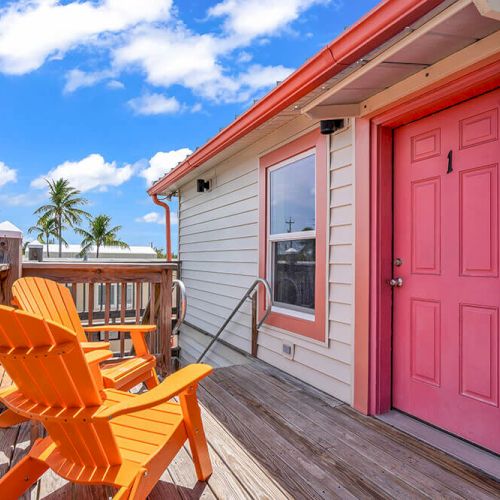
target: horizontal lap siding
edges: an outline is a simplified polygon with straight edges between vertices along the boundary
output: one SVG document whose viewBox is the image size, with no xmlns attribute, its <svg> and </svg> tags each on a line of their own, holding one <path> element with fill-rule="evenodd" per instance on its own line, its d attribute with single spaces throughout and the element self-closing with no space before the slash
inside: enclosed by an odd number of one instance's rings
<svg viewBox="0 0 500 500">
<path fill-rule="evenodd" d="M 353 129 L 349 127 L 341 132 L 332 136 L 330 143 L 330 226 L 329 279 L 329 335 L 333 358 L 350 370 L 350 379 L 344 381 L 350 388 L 344 387 L 345 392 L 349 391 L 349 398 L 345 401 L 352 402 L 352 377 L 354 330 L 354 289 L 353 285 L 354 269 L 354 204 Z"/>
<path fill-rule="evenodd" d="M 211 333 L 215 332 L 258 274 L 258 159 L 261 154 L 277 147 L 290 139 L 294 127 L 271 136 L 202 175 L 206 179 L 216 178 L 213 189 L 210 193 L 196 193 L 195 181 L 182 187 L 180 203 L 180 258 L 182 262 L 182 277 L 186 284 L 189 297 L 187 321 Z M 328 345 L 311 342 L 285 331 L 264 325 L 259 332 L 258 357 L 316 387 L 349 403 L 352 399 L 353 290 L 353 229 L 354 211 L 353 200 L 352 128 L 347 129 L 331 137 L 330 165 L 330 185 L 325 187 L 328 191 L 330 225 L 329 229 L 328 276 Z M 250 311 L 248 305 L 229 325 L 222 337 L 225 341 L 248 352 L 251 346 Z M 181 344 L 185 350 L 201 352 L 201 345 L 208 342 L 203 335 L 185 326 L 182 331 Z M 294 343 L 294 359 L 290 360 L 282 355 L 282 342 Z M 224 347 L 216 347 L 213 362 L 218 360 L 219 349 Z"/>
<path fill-rule="evenodd" d="M 179 257 L 182 263 L 182 277 L 188 292 L 188 305 L 186 321 L 212 334 L 216 332 L 238 302 L 257 274 L 258 256 L 258 192 L 256 160 L 251 157 L 238 163 L 223 163 L 216 168 L 204 173 L 203 177 L 212 181 L 212 191 L 197 194 L 195 181 L 182 187 L 179 212 Z M 245 304 L 220 337 L 248 353 L 251 344 L 250 313 L 249 304 Z M 193 339 L 201 335 L 186 327 L 182 332 L 181 343 L 185 349 L 193 350 Z M 213 351 L 217 354 L 221 348 L 217 347 Z"/>
</svg>

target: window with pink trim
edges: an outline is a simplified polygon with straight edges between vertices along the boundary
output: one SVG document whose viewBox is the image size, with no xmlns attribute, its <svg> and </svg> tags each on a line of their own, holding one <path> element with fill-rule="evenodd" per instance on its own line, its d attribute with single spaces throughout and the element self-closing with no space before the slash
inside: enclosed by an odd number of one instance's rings
<svg viewBox="0 0 500 500">
<path fill-rule="evenodd" d="M 269 280 L 273 295 L 273 309 L 265 323 L 317 341 L 325 341 L 326 268 L 327 158 L 325 137 L 314 131 L 260 158 L 260 241 L 259 264 L 260 276 Z M 262 311 L 264 306 L 261 300 Z"/>
</svg>

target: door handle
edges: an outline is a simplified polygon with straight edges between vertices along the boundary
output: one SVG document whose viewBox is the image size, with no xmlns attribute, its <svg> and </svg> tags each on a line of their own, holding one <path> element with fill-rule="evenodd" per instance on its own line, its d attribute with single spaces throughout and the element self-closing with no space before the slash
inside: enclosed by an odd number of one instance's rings
<svg viewBox="0 0 500 500">
<path fill-rule="evenodd" d="M 395 288 L 396 287 L 402 287 L 403 285 L 403 279 L 400 277 L 396 277 L 398 278 L 392 278 L 388 283 L 391 287 Z"/>
</svg>

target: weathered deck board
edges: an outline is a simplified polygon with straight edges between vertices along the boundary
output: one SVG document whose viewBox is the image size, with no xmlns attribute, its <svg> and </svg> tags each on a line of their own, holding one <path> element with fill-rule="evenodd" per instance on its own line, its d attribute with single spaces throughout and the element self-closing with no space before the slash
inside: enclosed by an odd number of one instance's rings
<svg viewBox="0 0 500 500">
<path fill-rule="evenodd" d="M 187 445 L 180 451 L 150 496 L 150 500 L 169 499 L 191 500 L 240 499 L 363 498 L 458 498 L 477 499 L 500 498 L 500 483 L 438 450 L 379 421 L 359 414 L 346 405 L 268 365 L 256 361 L 245 365 L 221 368 L 201 384 L 199 391 L 204 423 L 214 467 L 214 474 L 207 483 L 197 481 Z M 106 499 L 113 494 L 113 489 L 69 484 L 49 470 L 25 498 L 71 499 Z M 0 429 L 0 476 L 28 450 L 30 435 L 29 423 L 9 429 Z M 10 381 L 0 368 L 0 386 L 8 385 Z"/>
<path fill-rule="evenodd" d="M 476 483 L 479 487 L 484 486 L 484 479 L 479 478 L 475 471 L 455 461 L 453 467 L 459 467 L 457 474 L 451 473 L 443 467 L 442 459 L 448 460 L 450 457 L 413 438 L 412 442 L 417 445 L 414 453 L 408 450 L 408 436 L 386 425 L 379 426 L 377 420 L 361 416 L 346 405 L 342 405 L 336 410 L 307 393 L 302 391 L 298 400 L 296 394 L 291 399 L 289 383 L 280 381 L 282 375 L 278 373 L 271 379 L 258 378 L 259 373 L 254 364 L 240 368 L 237 373 L 247 370 L 253 375 L 245 379 L 254 384 L 258 380 L 259 391 L 263 391 L 286 404 L 291 404 L 296 413 L 303 417 L 299 424 L 308 420 L 310 425 L 314 424 L 308 434 L 311 438 L 316 437 L 318 443 L 326 446 L 335 457 L 340 451 L 328 443 L 343 441 L 363 455 L 366 460 L 375 462 L 417 489 L 439 496 L 444 495 L 451 496 L 453 492 L 468 497 L 473 494 L 480 495 L 481 490 L 470 489 L 470 482 Z M 437 453 L 441 459 L 434 462 L 433 458 Z M 271 407 L 276 406 L 271 401 Z M 411 476 L 407 471 L 412 470 Z M 467 477 L 468 481 L 461 478 Z M 390 438 L 386 437 L 389 432 Z"/>
</svg>

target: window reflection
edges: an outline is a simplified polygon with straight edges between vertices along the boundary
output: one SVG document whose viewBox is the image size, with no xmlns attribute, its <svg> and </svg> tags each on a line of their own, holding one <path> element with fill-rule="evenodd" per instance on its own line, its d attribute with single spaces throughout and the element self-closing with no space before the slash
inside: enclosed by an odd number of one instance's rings
<svg viewBox="0 0 500 500">
<path fill-rule="evenodd" d="M 311 154 L 270 172 L 270 234 L 276 234 L 315 230 L 315 155 Z"/>
<path fill-rule="evenodd" d="M 275 242 L 273 254 L 273 289 L 274 301 L 278 306 L 280 303 L 297 310 L 305 310 L 309 312 L 315 308 L 315 239 L 304 239 L 302 240 L 292 240 Z"/>
</svg>

